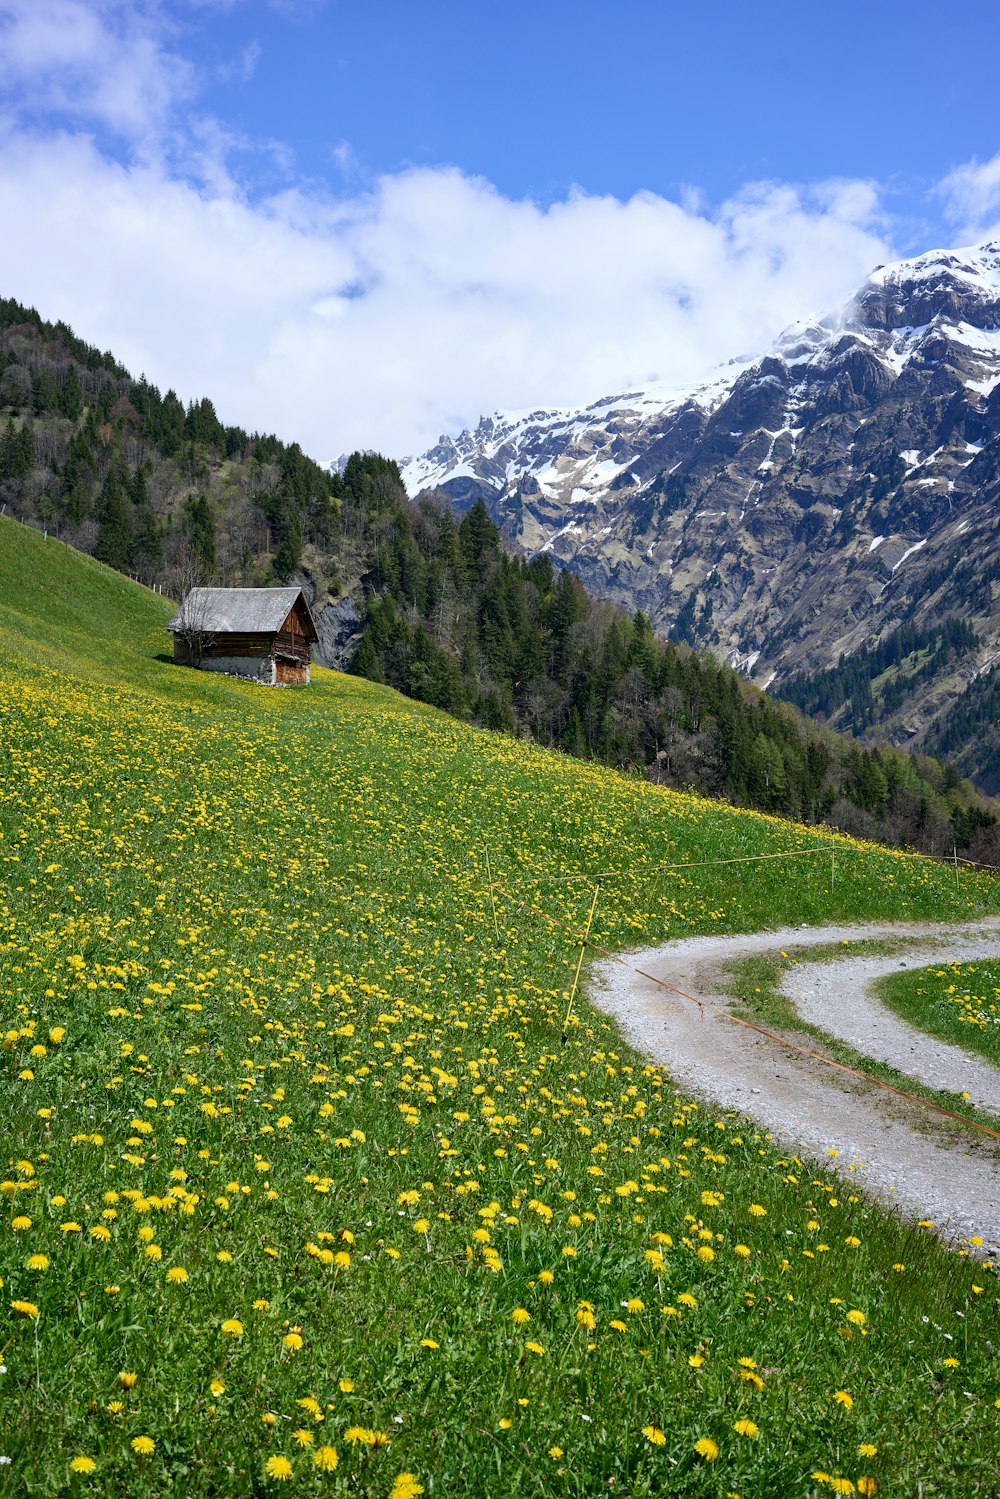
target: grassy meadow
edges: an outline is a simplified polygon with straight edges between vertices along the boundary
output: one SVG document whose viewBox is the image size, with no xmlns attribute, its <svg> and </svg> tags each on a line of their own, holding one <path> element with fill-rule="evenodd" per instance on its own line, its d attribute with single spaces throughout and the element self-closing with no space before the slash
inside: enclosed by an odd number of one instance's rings
<svg viewBox="0 0 1000 1499">
<path fill-rule="evenodd" d="M 0 1364 L 0 1495 L 487 1495 L 995 1495 L 1000 1431 L 1000 1284 L 970 1245 L 944 1249 L 928 1228 L 898 1224 L 822 1166 L 781 1155 L 752 1125 L 687 1101 L 579 996 L 566 1018 L 579 941 L 602 872 L 592 935 L 618 950 L 690 933 L 845 919 L 971 917 L 1000 907 L 995 884 L 920 860 L 660 789 L 464 726 L 369 683 L 318 670 L 309 689 L 270 690 L 173 667 L 163 629 L 170 605 L 14 523 L 0 523 Z M 821 856 L 678 872 L 658 865 L 821 847 Z"/>
<path fill-rule="evenodd" d="M 942 1039 L 977 1053 L 995 1066 L 1000 1066 L 1000 964 L 994 961 L 934 963 L 927 968 L 889 976 L 879 983 L 879 993 L 884 1002 L 912 1024 Z"/>
</svg>

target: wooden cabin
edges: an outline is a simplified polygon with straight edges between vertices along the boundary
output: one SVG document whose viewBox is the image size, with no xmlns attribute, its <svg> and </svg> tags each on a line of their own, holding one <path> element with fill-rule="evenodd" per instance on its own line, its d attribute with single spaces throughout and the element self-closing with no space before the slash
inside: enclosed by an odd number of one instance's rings
<svg viewBox="0 0 1000 1499">
<path fill-rule="evenodd" d="M 193 588 L 166 629 L 173 633 L 175 662 L 247 678 L 269 685 L 306 684 L 310 681 L 310 647 L 319 639 L 316 627 L 301 589 L 295 587 L 271 588 Z"/>
</svg>

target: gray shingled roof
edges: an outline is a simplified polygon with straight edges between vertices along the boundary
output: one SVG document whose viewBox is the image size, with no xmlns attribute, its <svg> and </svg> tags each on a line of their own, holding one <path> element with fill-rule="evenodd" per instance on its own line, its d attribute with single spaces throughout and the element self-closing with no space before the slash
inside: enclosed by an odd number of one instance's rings
<svg viewBox="0 0 1000 1499">
<path fill-rule="evenodd" d="M 302 591 L 296 587 L 260 588 L 213 588 L 199 587 L 191 590 L 181 607 L 166 628 L 171 631 L 190 629 L 215 633 L 271 633 L 280 629 Z M 303 603 L 311 622 L 311 615 L 303 597 Z"/>
</svg>

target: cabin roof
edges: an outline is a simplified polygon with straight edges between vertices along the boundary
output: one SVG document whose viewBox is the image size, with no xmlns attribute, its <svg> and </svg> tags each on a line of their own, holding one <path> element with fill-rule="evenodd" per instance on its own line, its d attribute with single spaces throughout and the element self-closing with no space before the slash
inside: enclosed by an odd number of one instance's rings
<svg viewBox="0 0 1000 1499">
<path fill-rule="evenodd" d="M 299 599 L 314 640 L 318 638 L 313 619 L 301 589 L 296 587 L 260 588 L 218 588 L 198 587 L 191 590 L 178 611 L 166 627 L 170 631 L 195 630 L 221 634 L 231 633 L 248 634 L 274 633 L 280 630 L 293 607 Z"/>
</svg>

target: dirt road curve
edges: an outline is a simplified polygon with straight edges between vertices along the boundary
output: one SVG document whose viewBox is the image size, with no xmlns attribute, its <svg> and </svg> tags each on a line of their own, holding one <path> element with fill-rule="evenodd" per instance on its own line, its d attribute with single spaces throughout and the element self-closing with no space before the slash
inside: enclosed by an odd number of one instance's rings
<svg viewBox="0 0 1000 1499">
<path fill-rule="evenodd" d="M 864 991 L 865 983 L 882 974 L 947 958 L 967 959 L 1000 955 L 1000 918 L 988 918 L 973 925 L 883 924 L 869 926 L 786 929 L 746 936 L 693 938 L 628 955 L 627 962 L 704 1001 L 704 1019 L 695 1004 L 667 992 L 612 960 L 596 969 L 590 996 L 637 1048 L 664 1065 L 683 1090 L 749 1116 L 797 1154 L 823 1158 L 827 1148 L 836 1148 L 835 1168 L 905 1215 L 932 1220 L 944 1238 L 982 1237 L 988 1250 L 1000 1253 L 1000 1143 L 936 1126 L 930 1113 L 732 1023 L 725 1015 L 732 1002 L 723 992 L 725 969 L 740 958 L 854 940 L 881 938 L 907 939 L 907 949 L 883 958 L 847 957 L 841 962 L 805 964 L 791 973 L 786 992 L 809 1021 L 931 1086 L 969 1093 L 983 1109 L 1000 1114 L 1000 1074 L 957 1048 L 933 1040 L 900 1021 Z"/>
</svg>

